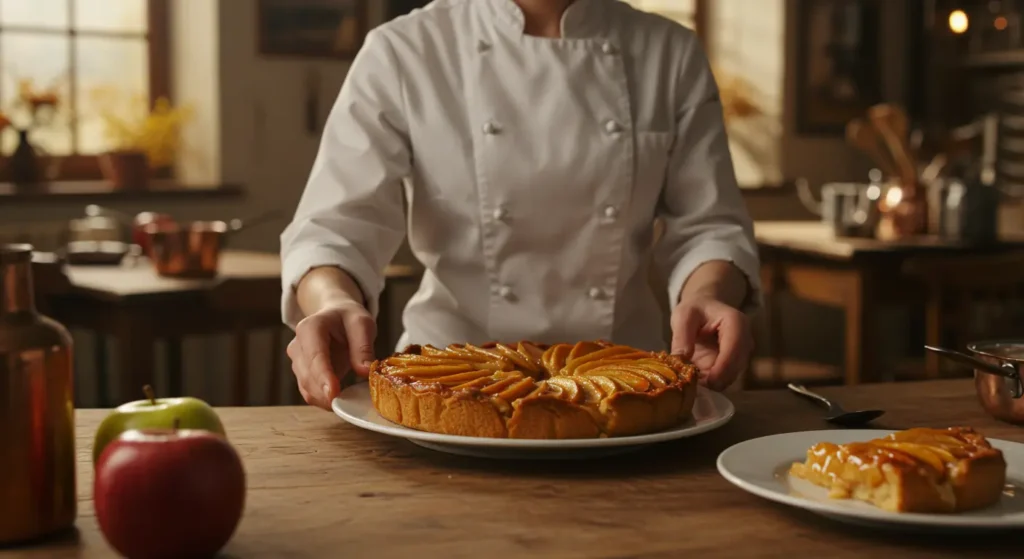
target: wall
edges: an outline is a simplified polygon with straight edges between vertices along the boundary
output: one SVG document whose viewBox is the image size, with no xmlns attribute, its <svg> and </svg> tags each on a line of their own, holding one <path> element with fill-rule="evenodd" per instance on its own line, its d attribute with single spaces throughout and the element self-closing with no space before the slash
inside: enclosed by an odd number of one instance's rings
<svg viewBox="0 0 1024 559">
<path fill-rule="evenodd" d="M 174 88 L 177 99 L 197 106 L 197 117 L 187 131 L 188 158 L 180 170 L 182 178 L 197 183 L 238 182 L 248 189 L 244 200 L 203 203 L 168 202 L 160 208 L 185 218 L 217 218 L 252 215 L 275 207 L 291 212 L 300 195 L 320 137 L 304 130 L 304 103 L 308 73 L 318 74 L 321 111 L 325 116 L 346 74 L 346 62 L 263 58 L 256 53 L 256 2 L 232 0 L 213 2 L 185 1 L 173 2 Z M 779 174 L 789 179 L 804 176 L 815 182 L 863 176 L 868 164 L 840 139 L 801 137 L 795 133 L 795 36 L 787 31 L 795 27 L 796 5 L 793 0 L 716 0 L 711 5 L 719 9 L 711 22 L 715 48 L 722 53 L 723 67 L 744 72 L 765 96 L 763 104 L 782 129 L 769 131 L 778 141 Z M 798 356 L 835 363 L 841 353 L 841 320 L 836 314 L 791 302 L 786 305 L 786 348 Z M 225 393 L 227 343 L 224 339 L 186 339 L 187 390 L 217 402 Z M 0 225 L 48 221 L 58 225 L 82 212 L 80 205 L 58 205 L 0 208 Z M 751 210 L 755 217 L 782 219 L 809 216 L 794 197 L 751 196 Z M 238 237 L 235 247 L 258 250 L 277 251 L 280 226 L 269 226 Z M 92 400 L 90 336 L 76 331 L 80 349 L 78 362 L 85 406 Z M 261 335 L 253 345 L 254 378 L 251 384 L 254 396 L 263 392 L 267 364 Z M 887 80 L 899 85 L 899 66 L 893 63 L 886 67 Z M 153 209 L 139 203 L 121 204 L 118 208 L 130 212 Z M 401 304 L 390 310 L 393 322 L 400 319 Z M 398 260 L 410 260 L 409 252 L 403 248 Z M 398 303 L 404 302 L 410 293 L 398 293 Z M 813 333 L 803 327 L 813 323 Z M 378 11 L 382 3 L 371 3 Z"/>
</svg>

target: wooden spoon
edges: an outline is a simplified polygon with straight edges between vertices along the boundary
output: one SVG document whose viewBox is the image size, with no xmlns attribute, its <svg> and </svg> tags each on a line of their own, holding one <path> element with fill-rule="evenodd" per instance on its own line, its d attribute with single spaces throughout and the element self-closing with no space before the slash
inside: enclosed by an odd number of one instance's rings
<svg viewBox="0 0 1024 559">
<path fill-rule="evenodd" d="M 891 105 L 883 104 L 872 107 L 868 112 L 869 119 L 885 141 L 894 160 L 904 187 L 908 189 L 916 189 L 917 177 L 917 168 L 907 144 L 908 124 L 907 118 L 904 112 Z"/>
<path fill-rule="evenodd" d="M 892 161 L 881 147 L 879 134 L 870 124 L 863 119 L 857 118 L 847 123 L 846 132 L 847 141 L 870 157 L 887 176 L 898 176 Z"/>
</svg>

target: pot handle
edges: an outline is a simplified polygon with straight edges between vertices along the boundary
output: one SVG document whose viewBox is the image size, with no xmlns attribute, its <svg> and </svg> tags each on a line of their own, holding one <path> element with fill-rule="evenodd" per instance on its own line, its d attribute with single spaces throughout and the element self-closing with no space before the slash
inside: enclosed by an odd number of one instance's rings
<svg viewBox="0 0 1024 559">
<path fill-rule="evenodd" d="M 795 187 L 799 200 L 808 211 L 820 217 L 823 213 L 822 202 L 816 199 L 813 194 L 808 180 L 802 177 L 795 180 Z"/>
<path fill-rule="evenodd" d="M 986 373 L 1015 380 L 1019 380 L 1020 376 L 1014 365 L 1005 362 L 1003 366 L 998 366 L 981 360 L 963 353 L 947 349 L 925 345 L 925 349 L 936 353 L 953 361 L 969 366 Z"/>
<path fill-rule="evenodd" d="M 275 209 L 262 213 L 250 218 L 244 219 L 235 218 L 230 221 L 228 225 L 228 234 L 232 235 L 246 229 L 277 219 L 283 215 L 283 211 Z"/>
</svg>

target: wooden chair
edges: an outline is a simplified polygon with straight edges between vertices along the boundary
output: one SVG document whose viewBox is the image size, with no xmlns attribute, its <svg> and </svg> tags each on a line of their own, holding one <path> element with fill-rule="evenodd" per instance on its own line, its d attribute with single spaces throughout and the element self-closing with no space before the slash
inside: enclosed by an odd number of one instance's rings
<svg viewBox="0 0 1024 559">
<path fill-rule="evenodd" d="M 928 292 L 926 307 L 926 344 L 964 351 L 966 344 L 974 340 L 1011 337 L 1024 334 L 1024 250 L 1000 253 L 950 257 L 919 257 L 907 261 L 904 266 L 905 272 L 918 278 L 927 286 Z M 925 358 L 925 376 L 930 379 L 969 373 L 968 369 L 952 365 L 931 352 L 927 352 Z"/>
<path fill-rule="evenodd" d="M 268 297 L 265 289 L 250 282 L 225 279 L 209 292 L 209 304 L 213 310 L 230 317 L 231 325 L 233 354 L 231 395 L 232 405 L 247 405 L 250 383 L 249 332 L 258 329 L 268 329 L 271 334 L 268 359 L 269 367 L 265 400 L 265 405 L 276 405 L 280 403 L 283 368 L 283 334 L 285 327 L 281 322 L 280 307 L 280 292 L 274 297 Z"/>
<path fill-rule="evenodd" d="M 287 329 L 281 322 L 280 307 L 280 293 L 273 297 L 268 297 L 265 289 L 252 283 L 226 279 L 209 292 L 209 305 L 217 312 L 231 319 L 233 355 L 231 395 L 233 405 L 247 405 L 251 377 L 249 332 L 263 328 L 270 331 L 269 367 L 264 401 L 266 405 L 277 405 L 281 403 L 281 394 L 285 373 L 285 359 L 283 354 L 284 336 Z M 393 351 L 396 331 L 392 324 L 392 310 L 395 286 L 416 284 L 424 271 L 418 266 L 390 265 L 385 271 L 386 283 L 379 299 L 381 311 L 378 318 L 377 355 L 387 355 Z"/>
</svg>

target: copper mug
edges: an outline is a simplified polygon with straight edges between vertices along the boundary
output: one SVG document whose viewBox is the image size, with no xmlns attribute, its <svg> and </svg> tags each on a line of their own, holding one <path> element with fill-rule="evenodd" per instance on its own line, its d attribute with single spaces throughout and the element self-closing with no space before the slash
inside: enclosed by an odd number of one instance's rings
<svg viewBox="0 0 1024 559">
<path fill-rule="evenodd" d="M 1024 382 L 1020 373 L 1024 367 L 1024 340 L 996 340 L 970 343 L 967 347 L 971 355 L 946 349 L 926 346 L 927 349 L 951 360 L 970 366 L 974 369 L 975 386 L 980 403 L 992 417 L 1008 423 L 1024 425 Z"/>
</svg>

